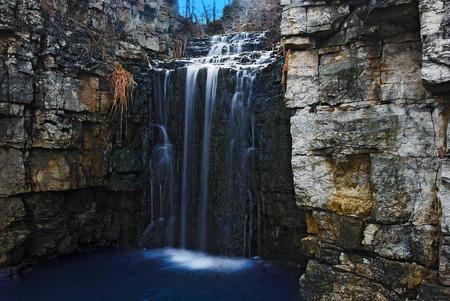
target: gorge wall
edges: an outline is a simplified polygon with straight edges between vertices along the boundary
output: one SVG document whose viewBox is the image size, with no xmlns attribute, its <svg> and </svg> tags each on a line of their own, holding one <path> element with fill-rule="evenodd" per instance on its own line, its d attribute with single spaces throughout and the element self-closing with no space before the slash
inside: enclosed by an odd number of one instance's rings
<svg viewBox="0 0 450 301">
<path fill-rule="evenodd" d="M 56 256 L 99 247 L 147 247 L 180 246 L 180 207 L 183 162 L 186 77 L 186 60 L 166 61 L 167 69 L 157 67 L 159 59 L 168 59 L 174 30 L 179 23 L 172 10 L 176 1 L 157 0 L 147 1 L 99 1 L 6 0 L 0 2 L 0 266 L 13 266 L 41 261 Z M 290 242 L 305 235 L 303 210 L 295 206 L 291 160 L 291 140 L 289 129 L 290 109 L 285 107 L 282 95 L 280 70 L 283 58 L 274 52 L 272 63 L 258 72 L 251 89 L 245 85 L 244 92 L 252 94 L 250 107 L 238 107 L 239 116 L 251 111 L 253 134 L 247 125 L 230 127 L 243 132 L 243 140 L 252 139 L 254 143 L 246 156 L 248 176 L 234 175 L 237 182 L 247 176 L 253 191 L 249 201 L 247 191 L 239 197 L 230 197 L 225 176 L 229 126 L 230 108 L 238 83 L 236 70 L 222 66 L 219 74 L 217 104 L 214 110 L 211 140 L 211 164 L 209 208 L 207 214 L 209 252 L 229 255 L 262 256 L 287 261 L 295 265 L 304 265 L 303 256 L 297 256 L 297 246 Z M 136 83 L 132 99 L 124 118 L 112 113 L 113 97 L 109 76 L 118 62 L 132 74 Z M 198 186 L 202 147 L 205 83 L 208 68 L 199 71 L 195 111 L 197 115 L 192 150 L 198 154 L 192 158 L 192 187 Z M 251 67 L 262 53 L 251 51 L 271 48 L 265 37 L 260 44 L 253 42 L 262 33 L 244 34 L 242 38 L 242 63 Z M 197 249 L 199 196 L 194 189 L 187 213 L 188 240 L 185 247 Z M 208 53 L 211 46 L 212 36 L 193 40 L 187 54 L 193 58 L 195 49 Z M 167 162 L 172 163 L 170 181 L 166 182 Z M 249 75 L 243 68 L 238 74 L 248 82 Z M 232 169 L 240 170 L 243 162 L 237 160 Z M 172 232 L 172 243 L 167 243 L 166 232 Z M 160 122 L 162 110 L 167 120 Z M 171 142 L 164 142 L 164 131 Z"/>
<path fill-rule="evenodd" d="M 283 14 L 281 29 L 287 53 L 288 67 L 286 104 L 297 111 L 291 119 L 291 132 L 293 140 L 292 159 L 297 205 L 306 210 L 307 237 L 300 240 L 301 250 L 310 257 L 306 271 L 300 280 L 301 293 L 308 300 L 446 300 L 450 297 L 449 194 L 448 103 L 450 94 L 449 25 L 450 1 L 383 0 L 361 1 L 324 1 L 282 0 Z"/>
<path fill-rule="evenodd" d="M 255 104 L 258 158 L 262 158 L 256 168 L 264 206 L 263 256 L 298 263 L 307 255 L 310 261 L 300 281 L 301 294 L 308 300 L 448 300 L 450 293 L 450 149 L 448 145 L 450 78 L 449 43 L 450 1 L 410 0 L 281 0 L 283 10 L 281 27 L 287 68 L 285 104 L 280 94 L 279 60 L 262 73 Z M 94 247 L 135 245 L 149 223 L 148 156 L 160 138 L 151 123 L 156 111 L 151 111 L 153 76 L 148 65 L 150 59 L 168 53 L 173 1 L 158 0 L 118 1 L 91 0 L 77 1 L 0 0 L 0 267 L 35 261 Z M 127 116 L 123 120 L 111 114 L 112 98 L 108 78 L 117 61 L 132 73 L 137 84 Z M 172 136 L 182 137 L 184 74 L 180 71 L 175 83 Z M 216 189 L 213 204 L 224 205 L 212 213 L 217 217 L 227 210 L 221 191 Z M 219 82 L 221 91 L 236 84 L 233 76 Z M 223 153 L 218 152 L 212 160 L 219 168 L 223 163 Z M 292 153 L 287 121 L 291 119 Z M 214 245 L 214 252 L 233 246 Z M 223 185 L 221 177 L 213 180 L 215 187 Z M 175 143 L 179 156 L 183 144 Z M 249 251 L 246 255 L 260 255 Z"/>
<path fill-rule="evenodd" d="M 134 245 L 144 227 L 146 202 L 143 197 L 144 192 L 145 170 L 141 155 L 148 123 L 148 99 L 151 93 L 148 63 L 149 58 L 167 51 L 173 3 L 165 0 L 113 1 L 93 0 L 77 1 L 1 0 L 0 5 L 0 266 L 16 265 L 25 261 L 33 261 L 92 247 Z M 132 73 L 137 84 L 127 118 L 122 122 L 118 116 L 110 113 L 113 99 L 108 81 L 114 63 L 121 63 Z"/>
</svg>

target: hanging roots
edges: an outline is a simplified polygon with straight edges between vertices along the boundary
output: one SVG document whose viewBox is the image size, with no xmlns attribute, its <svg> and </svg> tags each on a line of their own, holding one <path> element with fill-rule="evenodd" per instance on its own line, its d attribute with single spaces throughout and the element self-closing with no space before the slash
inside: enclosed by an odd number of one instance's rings
<svg viewBox="0 0 450 301">
<path fill-rule="evenodd" d="M 113 105 L 111 109 L 112 113 L 119 111 L 122 116 L 127 109 L 128 103 L 131 99 L 133 90 L 136 83 L 134 80 L 133 75 L 125 69 L 121 64 L 117 63 L 114 67 L 114 71 L 110 75 L 110 85 L 113 92 Z"/>
</svg>

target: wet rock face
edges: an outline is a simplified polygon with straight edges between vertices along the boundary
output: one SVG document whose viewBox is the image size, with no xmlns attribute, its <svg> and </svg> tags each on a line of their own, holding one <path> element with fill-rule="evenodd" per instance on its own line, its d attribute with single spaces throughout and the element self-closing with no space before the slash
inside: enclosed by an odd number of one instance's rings
<svg viewBox="0 0 450 301">
<path fill-rule="evenodd" d="M 134 244 L 141 229 L 143 170 L 140 153 L 148 119 L 149 81 L 146 58 L 166 51 L 171 3 L 161 0 L 124 2 L 119 6 L 113 1 L 46 1 L 30 0 L 22 1 L 0 0 L 0 266 L 16 265 L 26 261 L 35 261 L 59 254 L 65 254 L 84 248 Z M 133 104 L 129 109 L 127 126 L 121 126 L 118 117 L 110 115 L 112 100 L 108 80 L 112 61 L 121 61 L 133 74 L 138 85 L 135 91 Z"/>
<path fill-rule="evenodd" d="M 282 32 L 285 37 L 285 46 L 290 50 L 285 101 L 297 113 L 291 118 L 292 150 L 292 162 L 297 205 L 305 210 L 308 236 L 300 241 L 300 248 L 311 257 L 308 266 L 300 281 L 302 294 L 309 300 L 445 300 L 449 298 L 449 231 L 450 201 L 447 150 L 448 106 L 449 101 L 446 54 L 449 4 L 445 1 L 304 1 L 282 0 L 283 10 Z"/>
</svg>

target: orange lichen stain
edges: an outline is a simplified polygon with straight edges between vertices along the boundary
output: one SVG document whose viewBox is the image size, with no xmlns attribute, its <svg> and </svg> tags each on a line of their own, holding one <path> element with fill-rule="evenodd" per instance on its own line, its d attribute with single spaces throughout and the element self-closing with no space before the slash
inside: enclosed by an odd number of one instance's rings
<svg viewBox="0 0 450 301">
<path fill-rule="evenodd" d="M 360 217 L 365 217 L 370 216 L 372 211 L 373 205 L 368 199 L 358 198 L 354 198 L 334 196 L 330 203 L 330 210 L 342 215 L 352 215 Z"/>
<path fill-rule="evenodd" d="M 312 214 L 306 214 L 306 218 L 307 232 L 309 234 L 317 234 L 319 233 L 319 229 L 318 226 L 317 221 L 313 216 Z"/>
<path fill-rule="evenodd" d="M 422 283 L 425 281 L 434 282 L 438 281 L 436 273 L 428 269 L 414 263 L 412 264 L 408 264 L 405 270 L 404 276 L 400 280 L 402 284 L 404 284 L 405 288 L 409 290 L 417 288 Z"/>
<path fill-rule="evenodd" d="M 37 185 L 38 191 L 49 190 L 65 190 L 70 188 L 70 183 L 65 180 L 70 178 L 70 168 L 64 158 L 58 158 L 60 159 L 51 160 L 47 162 L 46 166 L 41 166 L 43 167 L 35 171 L 32 175 L 32 180 Z"/>
<path fill-rule="evenodd" d="M 78 97 L 81 103 L 85 105 L 88 111 L 92 112 L 96 112 L 99 107 L 99 81 L 98 77 L 95 77 L 84 75 L 80 77 L 80 83 L 78 93 Z"/>
<path fill-rule="evenodd" d="M 361 217 L 368 217 L 372 214 L 373 206 L 373 197 L 370 176 L 370 172 L 371 164 L 369 155 L 346 156 L 345 160 L 339 160 L 338 162 L 334 162 L 334 169 L 333 167 L 336 191 L 329 204 L 329 209 L 341 215 L 347 215 Z"/>
</svg>

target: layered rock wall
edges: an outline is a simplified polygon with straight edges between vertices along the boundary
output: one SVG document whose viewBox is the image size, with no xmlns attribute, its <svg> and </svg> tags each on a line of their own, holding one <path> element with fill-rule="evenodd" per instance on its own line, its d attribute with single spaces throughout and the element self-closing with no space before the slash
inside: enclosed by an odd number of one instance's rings
<svg viewBox="0 0 450 301">
<path fill-rule="evenodd" d="M 144 168 L 141 153 L 148 132 L 148 102 L 150 87 L 147 64 L 149 58 L 166 51 L 172 3 L 164 0 L 138 1 L 107 1 L 93 0 L 77 1 L 1 0 L 0 5 L 0 266 L 14 265 L 26 261 L 32 261 L 95 246 L 124 245 L 134 244 L 145 217 L 143 197 Z M 113 98 L 108 78 L 115 63 L 121 63 L 132 73 L 137 83 L 128 115 L 122 120 L 111 112 Z"/>
<path fill-rule="evenodd" d="M 281 28 L 285 46 L 289 50 L 286 101 L 287 105 L 297 111 L 291 119 L 291 132 L 293 140 L 292 159 L 297 205 L 306 210 L 307 231 L 309 236 L 301 240 L 302 252 L 310 256 L 309 264 L 300 281 L 302 294 L 309 300 L 446 300 L 450 294 L 449 279 L 449 195 L 447 134 L 449 105 L 448 18 L 450 6 L 448 1 L 381 0 L 369 1 L 319 1 L 283 0 L 283 18 Z"/>
</svg>

